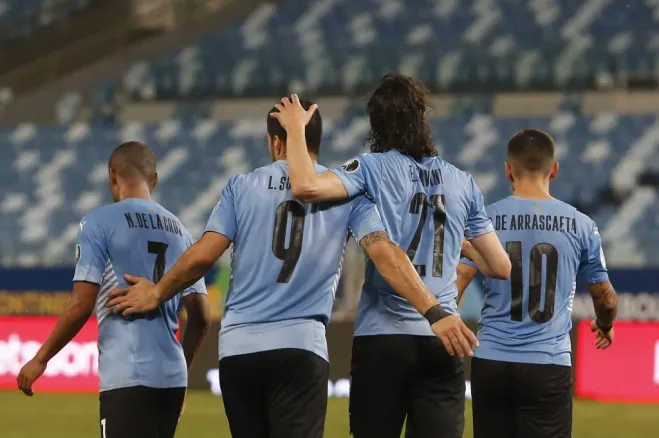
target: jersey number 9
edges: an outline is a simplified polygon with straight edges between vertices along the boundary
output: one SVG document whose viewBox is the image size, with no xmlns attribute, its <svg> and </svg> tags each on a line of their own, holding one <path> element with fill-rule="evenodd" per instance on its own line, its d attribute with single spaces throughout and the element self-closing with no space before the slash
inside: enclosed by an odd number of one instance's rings
<svg viewBox="0 0 659 438">
<path fill-rule="evenodd" d="M 277 283 L 288 283 L 299 259 L 301 254 L 302 247 L 305 217 L 305 209 L 303 205 L 293 199 L 279 204 L 276 210 L 273 233 L 272 250 L 275 256 L 284 262 L 277 279 Z M 291 213 L 292 218 L 290 238 L 288 248 L 286 246 L 286 242 L 289 213 Z"/>
</svg>

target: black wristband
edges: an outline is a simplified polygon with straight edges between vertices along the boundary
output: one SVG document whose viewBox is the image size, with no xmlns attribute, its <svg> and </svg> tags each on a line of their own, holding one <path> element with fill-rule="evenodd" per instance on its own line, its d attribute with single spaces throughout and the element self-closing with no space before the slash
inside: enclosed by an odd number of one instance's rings
<svg viewBox="0 0 659 438">
<path fill-rule="evenodd" d="M 612 325 L 606 326 L 602 324 L 599 320 L 600 319 L 596 319 L 596 324 L 599 330 L 606 334 L 607 333 L 609 333 L 612 329 L 613 326 Z"/>
<path fill-rule="evenodd" d="M 448 316 L 451 316 L 451 314 L 442 308 L 440 304 L 436 304 L 431 307 L 424 315 L 431 326 L 438 321 Z"/>
</svg>

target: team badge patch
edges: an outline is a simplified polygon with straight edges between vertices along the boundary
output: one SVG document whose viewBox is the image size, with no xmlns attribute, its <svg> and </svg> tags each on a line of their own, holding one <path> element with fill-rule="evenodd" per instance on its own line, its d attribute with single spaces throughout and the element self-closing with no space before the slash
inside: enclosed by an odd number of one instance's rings
<svg viewBox="0 0 659 438">
<path fill-rule="evenodd" d="M 342 165 L 341 168 L 345 170 L 345 171 L 349 173 L 353 173 L 359 169 L 360 165 L 360 161 L 357 159 L 351 159 Z"/>
<path fill-rule="evenodd" d="M 81 255 L 81 249 L 80 245 L 76 245 L 75 250 L 75 262 L 78 263 L 80 259 Z"/>
</svg>

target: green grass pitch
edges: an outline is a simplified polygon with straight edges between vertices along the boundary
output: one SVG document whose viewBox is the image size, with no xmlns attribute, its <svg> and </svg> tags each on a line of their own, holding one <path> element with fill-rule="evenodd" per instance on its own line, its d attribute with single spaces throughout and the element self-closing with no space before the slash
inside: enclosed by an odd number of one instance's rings
<svg viewBox="0 0 659 438">
<path fill-rule="evenodd" d="M 98 395 L 37 394 L 32 398 L 27 398 L 17 391 L 0 391 L 0 436 L 8 438 L 90 438 L 99 437 Z M 650 438 L 659 436 L 659 405 L 612 404 L 579 400 L 575 401 L 574 423 L 574 438 Z M 221 399 L 204 392 L 191 392 L 188 396 L 186 409 L 177 432 L 177 438 L 230 438 Z M 326 438 L 349 438 L 348 419 L 348 404 L 346 399 L 330 399 L 326 427 Z M 471 415 L 469 405 L 465 416 L 467 427 L 464 437 L 471 437 Z"/>
</svg>

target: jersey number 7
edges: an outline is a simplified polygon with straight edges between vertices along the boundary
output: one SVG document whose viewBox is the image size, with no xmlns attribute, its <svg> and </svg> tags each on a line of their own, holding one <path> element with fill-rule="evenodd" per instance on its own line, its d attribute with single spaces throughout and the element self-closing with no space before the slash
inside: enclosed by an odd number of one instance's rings
<svg viewBox="0 0 659 438">
<path fill-rule="evenodd" d="M 433 257 L 432 276 L 437 277 L 442 277 L 443 271 L 443 257 L 446 214 L 445 201 L 444 195 L 432 195 L 430 198 L 430 206 L 427 200 L 427 195 L 422 192 L 415 194 L 410 205 L 409 213 L 414 214 L 420 214 L 420 219 L 417 228 L 408 248 L 406 254 L 413 263 L 421 238 L 428 213 L 429 207 L 433 206 L 433 221 L 434 225 L 433 240 Z M 422 277 L 426 275 L 426 265 L 421 265 L 413 264 L 417 272 Z"/>
<path fill-rule="evenodd" d="M 538 323 L 546 323 L 553 317 L 555 304 L 558 264 L 559 254 L 555 247 L 548 243 L 538 243 L 531 249 L 529 267 L 529 280 L 528 287 L 529 291 L 528 306 L 528 312 L 531 319 Z M 523 278 L 522 245 L 520 241 L 506 242 L 506 250 L 512 263 L 511 280 L 511 321 L 523 321 L 522 309 L 523 301 Z M 543 256 L 547 258 L 544 269 L 545 279 L 545 297 L 544 310 L 540 311 L 543 268 Z"/>
</svg>

